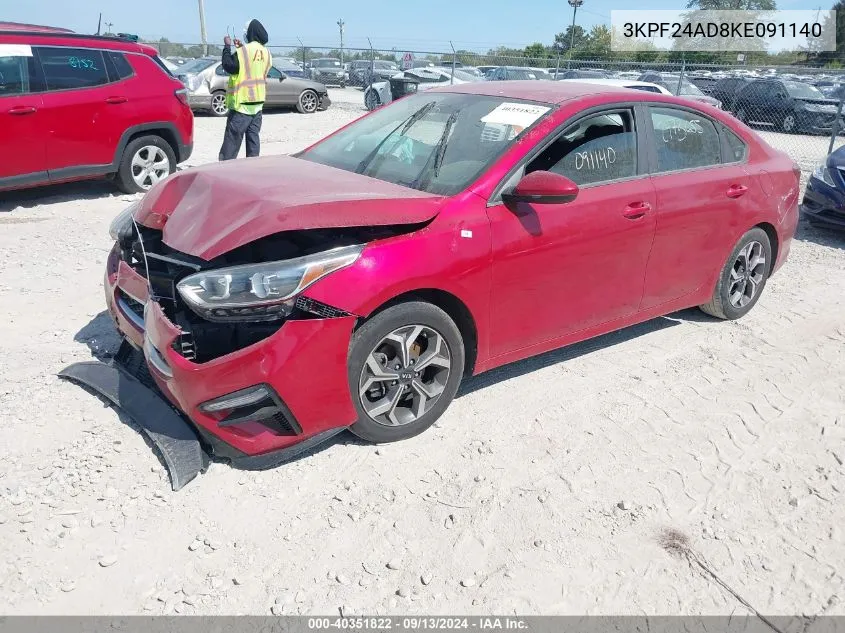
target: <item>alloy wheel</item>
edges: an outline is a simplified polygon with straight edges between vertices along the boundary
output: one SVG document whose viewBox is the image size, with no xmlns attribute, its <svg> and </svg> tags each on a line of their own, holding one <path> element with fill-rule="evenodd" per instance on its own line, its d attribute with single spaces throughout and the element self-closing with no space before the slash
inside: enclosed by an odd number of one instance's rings
<svg viewBox="0 0 845 633">
<path fill-rule="evenodd" d="M 309 113 L 316 111 L 319 103 L 316 93 L 310 90 L 305 90 L 300 97 L 300 103 L 304 112 Z"/>
<path fill-rule="evenodd" d="M 452 367 L 451 353 L 444 337 L 431 327 L 420 325 L 408 325 L 396 329 L 382 339 L 369 354 L 360 375 L 358 389 L 360 402 L 367 415 L 376 423 L 386 426 L 403 426 L 416 421 L 434 406 L 445 390 Z"/>
<path fill-rule="evenodd" d="M 216 115 L 221 116 L 225 115 L 228 111 L 228 107 L 226 104 L 226 99 L 225 95 L 221 94 L 216 94 L 212 96 L 211 107 L 213 111 Z"/>
<path fill-rule="evenodd" d="M 764 279 L 766 271 L 766 258 L 763 246 L 759 241 L 751 241 L 744 247 L 739 252 L 730 271 L 728 296 L 731 303 L 735 308 L 743 308 L 755 298 Z"/>
<path fill-rule="evenodd" d="M 143 190 L 147 190 L 164 178 L 170 174 L 171 167 L 169 159 L 163 149 L 154 145 L 148 145 L 140 148 L 133 157 L 131 164 L 131 171 L 132 177 L 137 186 Z"/>
<path fill-rule="evenodd" d="M 795 118 L 793 114 L 789 114 L 784 117 L 782 127 L 785 132 L 792 132 L 795 127 Z"/>
</svg>

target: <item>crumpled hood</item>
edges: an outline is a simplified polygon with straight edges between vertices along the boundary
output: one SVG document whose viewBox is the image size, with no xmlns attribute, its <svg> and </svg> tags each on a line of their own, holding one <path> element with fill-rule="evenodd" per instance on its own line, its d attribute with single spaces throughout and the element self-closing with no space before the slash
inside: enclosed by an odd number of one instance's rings
<svg viewBox="0 0 845 633">
<path fill-rule="evenodd" d="M 147 193 L 135 214 L 135 220 L 146 227 L 163 230 L 163 242 L 177 251 L 208 260 L 268 235 L 293 230 L 413 224 L 423 223 L 435 217 L 444 201 L 442 197 L 301 159 L 284 155 L 222 162 L 175 173 Z"/>
</svg>

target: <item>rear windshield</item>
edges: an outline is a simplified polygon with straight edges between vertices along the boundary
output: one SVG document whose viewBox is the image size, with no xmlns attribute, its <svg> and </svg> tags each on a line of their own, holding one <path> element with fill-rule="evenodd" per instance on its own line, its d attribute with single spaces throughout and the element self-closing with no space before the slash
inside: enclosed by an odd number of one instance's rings
<svg viewBox="0 0 845 633">
<path fill-rule="evenodd" d="M 215 58 L 200 58 L 188 61 L 179 67 L 178 72 L 181 76 L 181 74 L 199 73 L 208 68 L 219 60 Z"/>
</svg>

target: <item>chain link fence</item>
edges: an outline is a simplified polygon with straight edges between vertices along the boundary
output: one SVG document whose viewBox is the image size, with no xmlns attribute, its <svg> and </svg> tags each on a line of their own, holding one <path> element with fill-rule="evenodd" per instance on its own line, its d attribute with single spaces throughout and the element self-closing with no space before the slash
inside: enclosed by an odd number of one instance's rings
<svg viewBox="0 0 845 633">
<path fill-rule="evenodd" d="M 334 87 L 366 90 L 373 82 L 384 81 L 400 71 L 427 67 L 445 70 L 446 81 L 453 83 L 488 80 L 533 79 L 554 80 L 607 79 L 628 84 L 643 82 L 639 89 L 672 93 L 696 101 L 706 102 L 728 111 L 751 126 L 772 146 L 785 152 L 796 161 L 806 176 L 831 152 L 845 144 L 845 118 L 842 110 L 845 97 L 845 71 L 797 64 L 795 60 L 778 59 L 779 65 L 762 61 L 739 63 L 736 55 L 725 56 L 714 63 L 712 54 L 704 61 L 691 54 L 679 61 L 668 61 L 665 53 L 610 54 L 592 55 L 547 52 L 536 56 L 435 50 L 317 47 L 302 43 L 298 46 L 269 46 L 280 68 Z M 203 46 L 153 42 L 161 55 L 179 65 L 189 58 L 202 55 Z M 209 46 L 208 54 L 218 56 L 221 51 L 219 47 Z"/>
</svg>

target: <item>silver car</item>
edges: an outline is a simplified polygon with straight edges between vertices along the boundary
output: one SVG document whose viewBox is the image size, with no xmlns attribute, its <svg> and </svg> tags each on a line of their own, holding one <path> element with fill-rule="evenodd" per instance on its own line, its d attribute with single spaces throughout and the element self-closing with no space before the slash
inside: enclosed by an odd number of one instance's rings
<svg viewBox="0 0 845 633">
<path fill-rule="evenodd" d="M 207 111 L 216 116 L 226 116 L 228 112 L 226 104 L 226 90 L 229 76 L 223 69 L 219 58 L 206 57 L 190 61 L 179 67 L 175 74 L 187 88 L 189 104 L 194 111 Z M 296 107 L 299 112 L 308 114 L 328 108 L 331 103 L 329 99 L 326 86 L 312 80 L 289 77 L 275 66 L 270 69 L 267 80 L 265 108 L 274 107 Z"/>
</svg>

